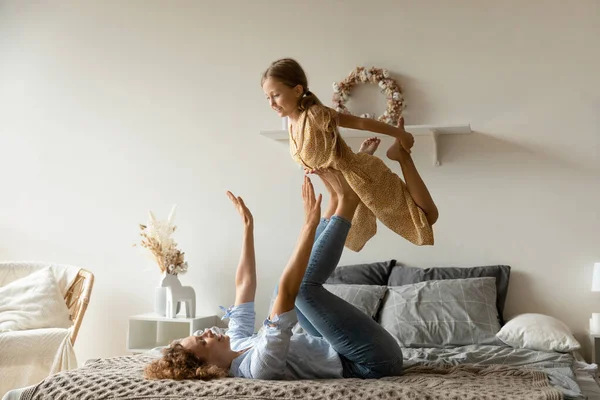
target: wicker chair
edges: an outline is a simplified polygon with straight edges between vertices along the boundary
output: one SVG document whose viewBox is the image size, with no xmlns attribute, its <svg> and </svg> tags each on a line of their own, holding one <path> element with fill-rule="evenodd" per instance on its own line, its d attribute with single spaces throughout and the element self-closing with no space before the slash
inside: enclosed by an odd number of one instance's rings
<svg viewBox="0 0 600 400">
<path fill-rule="evenodd" d="M 37 270 L 51 265 L 66 270 L 77 269 L 77 274 L 72 280 L 70 286 L 66 289 L 64 298 L 73 324 L 71 335 L 71 343 L 74 344 L 76 339 L 84 316 L 89 303 L 94 281 L 94 276 L 90 271 L 73 266 L 44 263 L 42 262 L 0 262 L 0 271 L 13 271 L 8 273 L 9 281 L 23 277 Z M 2 278 L 0 278 L 0 286 L 2 286 Z"/>
<path fill-rule="evenodd" d="M 70 312 L 74 327 L 71 336 L 71 343 L 74 345 L 82 321 L 88 305 L 92 290 L 94 281 L 94 276 L 91 272 L 84 269 L 81 269 L 74 281 L 69 288 L 65 296 L 65 301 Z"/>
<path fill-rule="evenodd" d="M 76 340 L 89 303 L 94 281 L 94 276 L 90 271 L 74 266 L 54 264 L 39 262 L 0 262 L 0 286 L 6 285 L 16 280 L 27 276 L 45 267 L 51 267 L 61 291 L 64 295 L 64 300 L 70 314 L 72 325 L 69 329 L 52 327 L 0 333 L 0 388 L 0 399 L 7 390 L 28 386 L 40 381 L 51 374 L 74 368 L 77 364 L 75 353 L 72 346 Z M 9 367 L 5 372 L 3 367 Z"/>
</svg>

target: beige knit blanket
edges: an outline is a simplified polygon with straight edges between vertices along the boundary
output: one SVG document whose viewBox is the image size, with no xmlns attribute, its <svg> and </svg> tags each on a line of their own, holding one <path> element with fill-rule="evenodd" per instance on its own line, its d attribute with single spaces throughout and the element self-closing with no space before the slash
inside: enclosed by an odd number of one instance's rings
<svg viewBox="0 0 600 400">
<path fill-rule="evenodd" d="M 403 376 L 372 380 L 350 379 L 286 381 L 268 381 L 233 378 L 228 378 L 207 382 L 199 381 L 145 380 L 142 375 L 143 366 L 151 360 L 145 356 L 128 356 L 94 360 L 79 369 L 58 373 L 23 393 L 20 400 L 113 399 L 175 399 L 243 399 L 266 400 L 293 399 L 338 400 L 405 399 L 459 399 L 463 400 L 488 399 L 500 400 L 504 399 L 549 400 L 562 399 L 562 393 L 550 386 L 547 376 L 542 371 L 498 365 L 479 366 L 465 365 L 442 367 L 432 367 L 420 366 L 407 369 Z"/>
</svg>

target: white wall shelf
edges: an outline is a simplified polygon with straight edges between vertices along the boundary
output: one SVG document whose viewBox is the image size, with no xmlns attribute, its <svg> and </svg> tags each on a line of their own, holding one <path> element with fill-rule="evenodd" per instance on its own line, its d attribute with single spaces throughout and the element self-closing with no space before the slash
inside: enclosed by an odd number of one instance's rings
<svg viewBox="0 0 600 400">
<path fill-rule="evenodd" d="M 405 126 L 405 130 L 416 136 L 429 135 L 432 137 L 433 147 L 433 162 L 435 166 L 441 165 L 439 154 L 439 141 L 438 139 L 440 135 L 453 135 L 472 134 L 470 124 L 461 124 L 459 125 L 409 125 Z M 340 132 L 343 138 L 366 138 L 375 136 L 381 138 L 389 136 L 366 131 L 341 128 Z M 270 139 L 278 141 L 286 141 L 290 139 L 287 130 L 269 130 L 260 132 L 261 135 Z"/>
</svg>

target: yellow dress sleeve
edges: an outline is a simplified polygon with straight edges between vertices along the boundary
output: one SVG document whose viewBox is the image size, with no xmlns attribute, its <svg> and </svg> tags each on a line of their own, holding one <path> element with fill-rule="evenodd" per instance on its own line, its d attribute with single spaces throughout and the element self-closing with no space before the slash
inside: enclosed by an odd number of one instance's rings
<svg viewBox="0 0 600 400">
<path fill-rule="evenodd" d="M 324 106 L 314 105 L 301 114 L 296 127 L 289 132 L 290 136 L 290 152 L 295 161 L 306 168 L 314 169 L 332 167 L 334 166 L 336 157 L 339 157 L 340 153 L 338 148 L 339 136 L 337 129 L 337 113 L 333 110 Z"/>
</svg>

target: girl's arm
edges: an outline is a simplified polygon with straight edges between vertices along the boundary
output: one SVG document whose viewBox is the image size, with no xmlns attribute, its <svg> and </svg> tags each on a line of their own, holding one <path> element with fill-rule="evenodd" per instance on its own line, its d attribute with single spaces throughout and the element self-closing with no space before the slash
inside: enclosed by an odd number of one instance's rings
<svg viewBox="0 0 600 400">
<path fill-rule="evenodd" d="M 413 135 L 401 128 L 372 119 L 359 117 L 348 114 L 338 113 L 337 116 L 339 126 L 346 128 L 373 132 L 387 135 L 399 140 L 405 150 L 410 153 L 410 149 L 414 143 Z M 403 126 L 403 121 L 399 121 L 399 126 Z"/>
<path fill-rule="evenodd" d="M 254 302 L 257 284 L 256 273 L 256 265 L 253 230 L 253 216 L 245 204 L 241 197 L 237 197 L 228 191 L 227 195 L 234 204 L 243 221 L 244 231 L 242 245 L 242 249 L 235 279 L 236 289 L 235 306 L 250 302 Z"/>
</svg>

